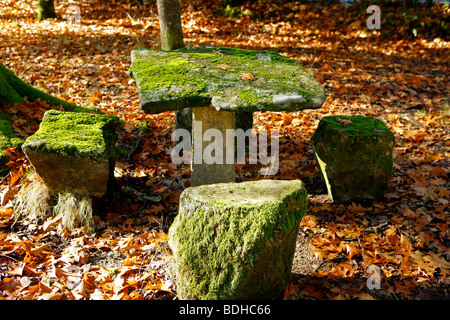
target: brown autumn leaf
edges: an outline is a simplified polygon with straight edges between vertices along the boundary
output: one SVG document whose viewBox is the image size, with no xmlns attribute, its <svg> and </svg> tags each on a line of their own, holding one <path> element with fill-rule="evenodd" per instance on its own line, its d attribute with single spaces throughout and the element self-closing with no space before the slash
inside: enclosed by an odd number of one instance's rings
<svg viewBox="0 0 450 320">
<path fill-rule="evenodd" d="M 348 244 L 350 243 L 345 243 L 346 251 L 347 251 L 347 255 L 348 259 L 354 259 L 352 258 L 356 255 L 360 255 L 361 254 L 361 250 L 359 246 L 358 245 Z"/>
<path fill-rule="evenodd" d="M 445 259 L 443 255 L 438 254 L 431 251 L 427 255 L 423 256 L 423 260 L 429 262 L 429 266 L 435 268 L 435 269 L 440 268 L 442 272 L 447 272 L 445 273 L 450 274 L 450 262 L 449 262 Z"/>
<path fill-rule="evenodd" d="M 316 289 L 316 287 L 312 285 L 307 285 L 307 290 L 308 296 L 315 298 L 319 300 L 321 300 L 323 296 L 323 291 Z"/>
<path fill-rule="evenodd" d="M 4 206 L 9 200 L 12 200 L 15 193 L 15 191 L 10 184 L 0 191 L 0 206 Z M 3 210 L 1 211 L 0 212 L 0 218 L 3 214 L 4 210 Z"/>
<path fill-rule="evenodd" d="M 317 217 L 309 214 L 302 218 L 301 225 L 304 226 L 313 228 L 317 226 Z"/>
<path fill-rule="evenodd" d="M 232 67 L 228 65 L 229 64 L 224 63 L 222 64 L 217 65 L 217 67 L 223 70 L 226 70 Z"/>
<path fill-rule="evenodd" d="M 242 73 L 239 75 L 242 80 L 247 81 L 255 81 L 257 78 L 251 73 Z"/>
<path fill-rule="evenodd" d="M 297 285 L 295 285 L 292 283 L 288 283 L 286 286 L 283 298 L 283 300 L 290 300 L 290 297 L 295 294 L 297 287 Z"/>
<path fill-rule="evenodd" d="M 10 171 L 9 178 L 9 184 L 10 186 L 14 186 L 19 182 L 21 177 L 22 177 L 24 173 L 22 167 L 18 167 L 20 168 L 16 171 L 14 170 Z"/>
<path fill-rule="evenodd" d="M 326 62 L 319 70 L 320 73 L 326 73 L 332 70 L 332 69 Z"/>
<path fill-rule="evenodd" d="M 293 115 L 291 113 L 283 112 L 283 125 L 286 125 L 287 126 L 291 124 L 293 119 Z"/>
<path fill-rule="evenodd" d="M 338 118 L 335 120 L 342 124 L 347 125 L 353 123 L 350 119 L 344 119 Z"/>
<path fill-rule="evenodd" d="M 353 202 L 352 201 L 351 205 L 347 206 L 348 211 L 357 215 L 358 216 L 364 215 L 366 212 L 366 208 L 364 208 L 361 204 L 357 204 Z M 338 121 L 341 119 L 337 119 Z"/>
<path fill-rule="evenodd" d="M 35 255 L 40 257 L 44 257 L 48 255 L 51 255 L 52 253 L 52 252 L 48 250 L 51 248 L 51 244 L 49 243 L 47 243 L 40 246 L 32 248 L 28 251 Z"/>
<path fill-rule="evenodd" d="M 445 110 L 446 84 L 445 56 L 434 54 L 436 50 L 444 49 L 447 44 L 434 25 L 439 25 L 441 12 L 438 6 L 426 13 L 420 5 L 409 9 L 426 17 L 426 29 L 422 29 L 398 8 L 389 6 L 384 9 L 396 21 L 406 21 L 400 25 L 383 21 L 383 33 L 364 34 L 367 39 L 354 51 L 354 39 L 362 37 L 360 9 L 336 11 L 334 7 L 324 4 L 317 6 L 287 2 L 276 8 L 263 1 L 248 2 L 247 7 L 259 18 L 241 17 L 237 23 L 246 25 L 245 30 L 236 27 L 235 18 L 219 16 L 213 12 L 218 7 L 206 1 L 199 6 L 186 5 L 182 15 L 189 24 L 184 30 L 184 38 L 193 45 L 227 46 L 248 49 L 269 48 L 302 61 L 330 93 L 322 108 L 280 118 L 270 113 L 254 114 L 255 127 L 262 129 L 281 128 L 280 159 L 285 166 L 275 178 L 286 177 L 292 179 L 307 177 L 308 187 L 316 187 L 319 173 L 305 143 L 314 131 L 316 124 L 323 115 L 372 115 L 383 120 L 396 135 L 396 153 L 389 202 L 379 201 L 364 212 L 357 204 L 350 209 L 316 199 L 316 194 L 311 195 L 314 204 L 308 209 L 316 219 L 304 222 L 315 236 L 330 234 L 310 242 L 312 247 L 323 251 L 323 268 L 317 271 L 322 283 L 314 283 L 307 275 L 300 285 L 305 289 L 300 297 L 329 298 L 365 298 L 364 288 L 349 293 L 342 291 L 333 273 L 349 275 L 347 264 L 337 269 L 332 266 L 337 261 L 359 265 L 364 257 L 367 263 L 379 265 L 385 275 L 393 276 L 382 278 L 392 299 L 415 298 L 417 284 L 424 280 L 434 285 L 448 272 L 443 262 L 449 244 L 440 241 L 448 236 L 448 203 L 450 194 L 446 188 L 449 155 L 445 133 L 449 117 Z M 120 182 L 133 183 L 130 178 L 140 178 L 143 186 L 150 176 L 155 181 L 147 188 L 158 189 L 160 179 L 171 179 L 176 168 L 171 167 L 170 157 L 164 154 L 164 148 L 170 144 L 170 133 L 173 121 L 173 112 L 151 115 L 144 114 L 140 108 L 135 84 L 127 74 L 129 54 L 139 38 L 146 39 L 146 45 L 156 48 L 159 29 L 158 22 L 150 14 L 157 11 L 153 2 L 147 2 L 138 8 L 125 2 L 109 1 L 82 11 L 84 26 L 68 33 L 64 22 L 28 23 L 35 14 L 35 0 L 21 0 L 20 7 L 8 5 L 0 7 L 0 13 L 4 18 L 0 29 L 2 62 L 17 74 L 48 92 L 78 105 L 94 104 L 104 113 L 117 115 L 128 124 L 145 123 L 149 131 L 139 149 L 120 171 Z M 164 200 L 153 210 L 140 203 L 120 202 L 108 211 L 114 219 L 103 218 L 107 228 L 101 230 L 97 238 L 79 242 L 66 238 L 62 240 L 54 235 L 58 230 L 57 224 L 37 225 L 17 223 L 15 230 L 21 230 L 20 238 L 31 241 L 23 248 L 6 217 L 0 224 L 0 253 L 7 256 L 0 259 L 12 271 L 28 260 L 22 275 L 14 274 L 0 280 L 0 291 L 5 299 L 33 299 L 57 297 L 63 291 L 47 285 L 51 292 L 35 283 L 28 271 L 30 265 L 36 266 L 33 277 L 55 279 L 54 285 L 62 284 L 69 275 L 56 271 L 68 261 L 80 266 L 92 263 L 88 255 L 106 257 L 111 251 L 123 258 L 111 260 L 121 263 L 129 256 L 138 256 L 143 263 L 131 266 L 139 271 L 150 268 L 145 262 L 149 251 L 156 256 L 164 248 L 165 234 L 153 234 L 150 230 L 162 224 L 138 223 L 149 220 L 146 212 L 152 211 L 151 219 L 168 226 L 178 207 L 178 194 L 167 189 Z M 135 287 L 149 283 L 138 277 L 138 282 L 117 294 L 114 281 L 123 269 L 111 267 L 102 272 L 84 270 L 94 282 L 85 281 L 63 296 L 68 299 L 153 299 L 157 294 L 147 296 Z M 44 102 L 0 106 L 1 113 L 11 116 L 17 133 L 25 139 L 38 129 L 43 113 L 53 107 Z M 138 134 L 129 126 L 119 133 L 119 145 L 129 150 L 134 149 Z M 51 240 L 53 255 L 33 255 L 31 251 Z M 163 291 L 164 268 L 155 273 L 155 291 Z M 386 43 L 391 43 L 389 55 L 363 55 L 365 51 L 385 50 Z M 355 21 L 349 25 L 347 36 L 342 36 L 337 31 L 345 21 Z M 52 34 L 64 34 L 64 40 L 41 36 L 44 29 Z M 244 180 L 254 178 L 252 171 L 244 168 L 240 173 Z M 365 254 L 356 253 L 360 248 L 358 242 L 345 240 L 358 236 Z M 369 228 L 378 225 L 387 219 L 391 225 L 374 230 Z M 117 291 L 133 281 L 127 274 Z M 23 161 L 10 161 L 12 170 L 21 167 Z M 57 11 L 64 12 L 64 4 L 56 1 Z M 189 183 L 189 168 L 185 168 L 184 181 Z M 124 37 L 109 37 L 112 29 Z M 129 234 L 133 240 L 119 244 Z M 4 217 L 13 213 L 12 208 L 6 209 Z M 411 37 L 412 28 L 417 28 L 417 36 Z M 410 248 L 414 253 L 404 262 Z M 391 38 L 385 34 L 397 35 L 401 40 Z M 329 17 L 318 22 L 316 16 Z M 22 289 L 20 279 L 29 286 Z M 339 227 L 328 226 L 330 220 Z M 267 25 L 276 32 L 267 32 Z M 10 181 L 6 179 L 2 183 L 9 186 Z M 159 244 L 154 251 L 152 243 Z M 139 167 L 138 173 L 129 174 Z"/>
</svg>

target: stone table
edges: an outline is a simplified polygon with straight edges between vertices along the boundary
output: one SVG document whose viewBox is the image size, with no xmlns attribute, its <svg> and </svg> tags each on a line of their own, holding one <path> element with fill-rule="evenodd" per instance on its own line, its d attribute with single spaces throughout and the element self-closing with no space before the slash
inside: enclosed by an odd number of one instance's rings
<svg viewBox="0 0 450 320">
<path fill-rule="evenodd" d="M 193 108 L 192 159 L 196 159 L 196 155 L 204 150 L 203 134 L 209 129 L 218 129 L 225 138 L 227 129 L 234 130 L 235 124 L 234 114 L 238 111 L 294 111 L 320 108 L 325 99 L 324 88 L 315 80 L 311 74 L 305 71 L 299 61 L 287 58 L 277 53 L 219 47 L 187 47 L 172 51 L 166 51 L 150 49 L 137 49 L 132 51 L 130 74 L 135 80 L 138 88 L 141 108 L 144 112 L 152 114 L 189 108 Z M 225 162 L 225 152 L 223 152 L 224 159 L 223 164 L 191 161 L 191 186 L 206 184 L 235 181 L 235 163 Z M 202 121 L 200 126 L 195 126 L 195 121 Z"/>
</svg>

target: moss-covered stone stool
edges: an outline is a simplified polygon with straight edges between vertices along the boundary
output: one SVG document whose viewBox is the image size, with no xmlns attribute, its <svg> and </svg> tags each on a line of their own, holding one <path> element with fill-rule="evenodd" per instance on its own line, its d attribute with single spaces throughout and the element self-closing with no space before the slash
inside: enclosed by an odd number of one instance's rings
<svg viewBox="0 0 450 320">
<path fill-rule="evenodd" d="M 347 202 L 365 199 L 380 199 L 387 193 L 393 169 L 393 159 L 394 135 L 381 120 L 372 117 L 358 116 L 329 116 L 322 118 L 311 140 L 312 147 L 321 172 L 325 180 L 330 198 L 335 202 Z"/>
<path fill-rule="evenodd" d="M 320 108 L 325 99 L 324 89 L 311 74 L 305 71 L 299 61 L 287 58 L 277 53 L 218 47 L 187 47 L 172 51 L 145 49 L 132 50 L 130 73 L 135 80 L 138 88 L 141 108 L 145 113 L 157 113 L 192 108 L 192 137 L 191 186 L 235 181 L 235 163 L 226 158 L 226 151 L 222 152 L 224 158 L 210 163 L 200 156 L 209 145 L 203 142 L 209 140 L 207 132 L 211 129 L 225 137 L 229 129 L 234 130 L 236 124 L 235 113 L 240 113 L 239 125 L 255 111 L 296 111 L 306 109 Z M 179 123 L 185 115 L 189 120 L 189 112 L 179 112 L 178 117 Z M 223 143 L 224 150 L 234 150 L 232 148 Z"/>
<path fill-rule="evenodd" d="M 52 110 L 46 112 L 41 123 L 38 131 L 27 139 L 23 145 L 22 149 L 40 177 L 51 192 L 55 194 L 67 192 L 77 195 L 86 195 L 94 197 L 103 197 L 106 193 L 109 179 L 113 179 L 115 160 L 115 144 L 117 137 L 116 131 L 120 123 L 117 117 L 108 115 L 98 114 L 63 112 Z"/>
<path fill-rule="evenodd" d="M 307 209 L 307 193 L 301 180 L 284 181 L 270 180 L 262 180 L 239 183 L 225 183 L 187 188 L 181 194 L 179 212 L 169 231 L 169 244 L 174 254 L 176 265 L 177 292 L 180 299 L 280 299 L 290 278 L 299 224 Z"/>
</svg>

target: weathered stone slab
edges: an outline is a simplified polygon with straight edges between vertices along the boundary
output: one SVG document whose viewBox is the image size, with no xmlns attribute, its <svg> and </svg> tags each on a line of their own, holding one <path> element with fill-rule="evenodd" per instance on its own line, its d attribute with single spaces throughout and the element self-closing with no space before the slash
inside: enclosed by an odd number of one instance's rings
<svg viewBox="0 0 450 320">
<path fill-rule="evenodd" d="M 394 135 L 385 125 L 382 121 L 372 117 L 356 116 L 331 116 L 322 118 L 311 140 L 315 156 L 325 180 L 330 198 L 337 202 L 357 201 L 363 199 L 380 199 L 387 193 L 393 169 L 393 159 Z"/>
<path fill-rule="evenodd" d="M 241 183 L 222 183 L 185 189 L 181 195 L 179 212 L 169 231 L 169 244 L 173 251 L 176 263 L 177 294 L 180 299 L 273 299 L 281 298 L 290 277 L 299 224 L 306 211 L 307 203 L 307 193 L 301 180 L 284 181 L 272 180 L 261 180 Z"/>
<path fill-rule="evenodd" d="M 229 111 L 294 111 L 310 108 L 318 108 L 323 104 L 325 97 L 324 89 L 311 75 L 303 69 L 301 62 L 288 58 L 276 53 L 238 49 L 215 47 L 192 47 L 169 51 L 142 49 L 133 50 L 131 54 L 132 63 L 130 73 L 136 81 L 139 92 L 141 108 L 147 113 L 157 113 L 185 108 L 213 106 L 218 110 Z"/>
<path fill-rule="evenodd" d="M 0 120 L 0 173 L 7 168 L 6 164 L 9 158 L 6 155 L 6 151 L 8 147 L 18 147 L 25 141 L 14 134 L 13 127 L 12 123 L 6 120 Z"/>
<path fill-rule="evenodd" d="M 25 154 L 43 181 L 52 193 L 67 192 L 77 195 L 87 195 L 98 197 L 106 195 L 108 180 L 113 177 L 115 158 L 115 142 L 117 138 L 116 131 L 120 123 L 118 117 L 100 114 L 62 112 L 51 110 L 45 113 L 39 129 L 34 135 L 28 138 L 22 148 Z"/>
</svg>

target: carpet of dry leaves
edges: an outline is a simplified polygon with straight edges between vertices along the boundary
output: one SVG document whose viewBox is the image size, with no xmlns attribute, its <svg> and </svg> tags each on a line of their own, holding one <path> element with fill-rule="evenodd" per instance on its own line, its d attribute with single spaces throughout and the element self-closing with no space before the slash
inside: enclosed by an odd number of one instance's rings
<svg viewBox="0 0 450 320">
<path fill-rule="evenodd" d="M 276 128 L 280 130 L 280 170 L 274 179 L 301 179 L 306 183 L 310 196 L 310 205 L 301 226 L 301 234 L 307 239 L 309 254 L 317 262 L 308 273 L 298 274 L 286 289 L 285 299 L 448 299 L 450 286 L 449 189 L 449 72 L 448 35 L 435 27 L 448 8 L 434 8 L 432 13 L 419 10 L 422 18 L 415 19 L 393 8 L 383 8 L 382 30 L 371 32 L 366 29 L 366 10 L 340 5 L 311 5 L 270 1 L 251 1 L 237 11 L 247 15 L 228 17 L 220 11 L 219 1 L 186 0 L 182 2 L 182 17 L 186 44 L 225 46 L 275 51 L 298 60 L 326 87 L 328 97 L 322 109 L 288 113 L 255 113 L 256 130 Z M 161 200 L 153 203 L 132 194 L 119 193 L 107 201 L 104 212 L 95 217 L 97 224 L 96 233 L 89 235 L 81 228 L 70 234 L 62 228 L 58 219 L 52 218 L 40 223 L 26 219 L 14 220 L 11 201 L 29 165 L 20 150 L 10 150 L 10 174 L 2 179 L 0 217 L 0 299 L 176 299 L 176 290 L 170 252 L 166 241 L 168 228 L 177 211 L 178 199 L 182 188 L 189 186 L 189 167 L 171 164 L 169 153 L 173 143 L 169 138 L 174 126 L 174 112 L 146 116 L 141 112 L 135 84 L 128 74 L 130 52 L 134 47 L 159 47 L 159 26 L 154 2 L 90 0 L 56 1 L 56 11 L 61 19 L 36 22 L 36 0 L 2 0 L 0 8 L 0 61 L 27 82 L 49 93 L 82 106 L 96 107 L 125 121 L 121 128 L 118 145 L 132 153 L 118 157 L 115 175 L 119 185 L 159 196 Z M 337 114 L 374 116 L 383 120 L 396 135 L 395 158 L 391 189 L 384 201 L 338 205 L 329 202 L 308 141 L 322 116 Z M 42 115 L 50 107 L 44 103 L 34 102 L 1 107 L 1 111 L 10 115 L 17 135 L 26 138 L 37 130 Z M 260 179 L 257 166 L 241 165 L 236 168 L 240 181 Z M 367 271 L 373 264 L 381 269 L 381 289 L 369 289 L 366 281 L 371 276 Z M 70 4 L 81 8 L 81 25 L 71 25 L 66 22 Z"/>
</svg>

